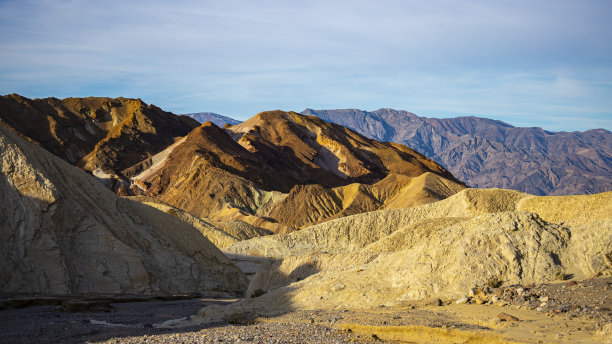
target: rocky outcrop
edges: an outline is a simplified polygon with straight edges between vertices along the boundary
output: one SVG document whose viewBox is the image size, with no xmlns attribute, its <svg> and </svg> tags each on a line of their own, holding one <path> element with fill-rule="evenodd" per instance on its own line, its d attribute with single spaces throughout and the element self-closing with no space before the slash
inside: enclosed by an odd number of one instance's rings
<svg viewBox="0 0 612 344">
<path fill-rule="evenodd" d="M 473 187 L 513 189 L 537 195 L 593 194 L 612 190 L 612 133 L 603 129 L 596 129 L 583 132 L 552 132 L 537 128 L 525 128 L 515 127 L 500 121 L 474 117 L 465 117 L 442 119 L 420 117 L 408 112 L 386 109 L 370 112 L 352 109 L 336 110 L 317 110 L 307 109 L 301 113 L 317 116 L 325 120 L 346 126 L 366 136 L 385 141 L 391 141 L 407 145 L 444 166 L 458 178 Z"/>
<path fill-rule="evenodd" d="M 356 308 L 398 305 L 431 297 L 453 299 L 463 295 L 472 287 L 487 285 L 492 279 L 506 285 L 551 282 L 562 276 L 571 276 L 578 279 L 612 275 L 612 192 L 586 196 L 558 196 L 538 197 L 510 190 L 489 190 L 467 189 L 441 201 L 411 208 L 383 210 L 336 219 L 289 234 L 268 236 L 239 242 L 226 249 L 229 254 L 266 257 L 270 262 L 256 273 L 247 294 L 265 294 L 226 309 L 222 312 L 249 309 L 264 313 L 273 309 Z"/>
<path fill-rule="evenodd" d="M 120 175 L 122 171 L 162 150 L 174 142 L 175 138 L 183 136 L 198 125 L 197 121 L 185 116 L 177 116 L 152 105 L 147 105 L 139 99 L 90 97 L 86 98 L 72 98 L 60 99 L 54 98 L 30 99 L 14 94 L 0 97 L 0 124 L 18 133 L 72 164 L 79 166 L 89 171 L 99 170 L 103 174 Z"/>
<path fill-rule="evenodd" d="M 161 211 L 134 201 L 118 197 L 89 175 L 37 146 L 26 141 L 4 127 L 0 127 L 1 174 L 0 179 L 0 253 L 0 290 L 4 293 L 71 294 L 110 293 L 173 293 L 234 294 L 242 292 L 246 287 L 246 278 L 220 251 L 195 228 Z"/>
</svg>

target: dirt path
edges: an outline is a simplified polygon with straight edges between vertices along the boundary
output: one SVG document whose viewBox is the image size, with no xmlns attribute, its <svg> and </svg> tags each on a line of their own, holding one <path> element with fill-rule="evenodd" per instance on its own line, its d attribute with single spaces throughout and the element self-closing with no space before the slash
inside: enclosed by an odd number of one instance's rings
<svg viewBox="0 0 612 344">
<path fill-rule="evenodd" d="M 167 320 L 193 316 L 202 307 L 213 304 L 228 304 L 236 300 L 191 299 L 187 300 L 111 303 L 111 309 L 76 313 L 58 310 L 56 306 L 35 306 L 0 310 L 0 343 L 241 343 L 245 342 L 262 343 L 379 343 L 389 341 L 432 343 L 474 342 L 487 343 L 612 343 L 612 278 L 600 278 L 577 282 L 563 282 L 533 286 L 510 286 L 491 291 L 489 295 L 499 296 L 497 302 L 475 303 L 476 296 L 466 303 L 457 304 L 454 300 L 438 301 L 437 299 L 395 308 L 380 308 L 364 310 L 302 310 L 274 316 L 256 316 L 252 319 L 203 325 L 197 327 L 178 329 L 159 329 L 152 327 Z M 500 313 L 519 319 L 515 321 L 507 321 L 499 318 Z"/>
</svg>

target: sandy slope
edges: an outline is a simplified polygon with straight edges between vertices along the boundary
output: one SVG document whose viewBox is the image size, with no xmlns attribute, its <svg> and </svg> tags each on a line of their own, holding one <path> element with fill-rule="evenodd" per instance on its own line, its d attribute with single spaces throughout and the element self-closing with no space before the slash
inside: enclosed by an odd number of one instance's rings
<svg viewBox="0 0 612 344">
<path fill-rule="evenodd" d="M 1 174 L 0 179 L 0 243 L 0 290 L 5 293 L 71 294 L 106 293 L 232 293 L 241 292 L 246 286 L 246 278 L 220 251 L 195 228 L 171 216 L 141 203 L 118 197 L 89 175 L 41 148 L 24 140 L 5 128 L 0 127 Z"/>
<path fill-rule="evenodd" d="M 226 249 L 230 253 L 268 257 L 269 263 L 257 273 L 249 288 L 249 293 L 267 291 L 264 295 L 212 312 L 203 310 L 201 321 L 248 309 L 263 313 L 304 309 L 350 309 L 397 306 L 409 302 L 434 298 L 456 299 L 466 295 L 470 288 L 484 286 L 497 279 L 504 285 L 542 283 L 556 280 L 563 275 L 580 279 L 595 276 L 609 276 L 612 272 L 612 192 L 589 196 L 537 197 L 514 191 L 494 189 L 490 190 L 467 189 L 444 200 L 413 208 L 385 210 L 351 216 L 319 224 L 294 233 L 257 238 L 235 244 Z"/>
</svg>

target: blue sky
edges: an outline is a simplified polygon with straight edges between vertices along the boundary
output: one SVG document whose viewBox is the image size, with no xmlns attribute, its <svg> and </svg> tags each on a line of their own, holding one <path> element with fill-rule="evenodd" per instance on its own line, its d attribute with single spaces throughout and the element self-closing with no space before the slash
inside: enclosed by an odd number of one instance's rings
<svg viewBox="0 0 612 344">
<path fill-rule="evenodd" d="M 28 97 L 119 96 L 138 98 L 176 113 L 211 111 L 243 120 L 261 111 L 275 109 L 300 111 L 307 107 L 318 109 L 355 108 L 370 110 L 386 107 L 407 110 L 426 117 L 451 117 L 461 115 L 475 115 L 503 120 L 516 126 L 540 126 L 550 130 L 583 130 L 591 128 L 612 128 L 612 1 L 577 0 L 533 1 L 455 1 L 441 0 L 419 1 L 372 1 L 359 4 L 355 1 L 80 1 L 76 0 L 0 1 L 0 94 L 17 93 Z"/>
</svg>

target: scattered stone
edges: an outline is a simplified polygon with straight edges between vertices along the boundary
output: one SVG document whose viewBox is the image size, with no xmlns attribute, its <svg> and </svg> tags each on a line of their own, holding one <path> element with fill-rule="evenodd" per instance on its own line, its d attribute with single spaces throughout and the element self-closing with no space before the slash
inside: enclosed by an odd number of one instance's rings
<svg viewBox="0 0 612 344">
<path fill-rule="evenodd" d="M 224 320 L 231 324 L 238 324 L 242 325 L 253 324 L 257 322 L 258 315 L 256 313 L 248 311 L 244 311 L 246 312 L 239 312 L 231 314 L 225 317 Z"/>
<path fill-rule="evenodd" d="M 456 304 L 464 304 L 468 302 L 468 298 L 466 297 L 462 297 L 457 300 L 456 299 Z"/>
<path fill-rule="evenodd" d="M 333 292 L 337 292 L 342 290 L 345 289 L 346 285 L 344 284 L 335 284 L 332 288 L 332 290 Z"/>
<path fill-rule="evenodd" d="M 519 321 L 519 319 L 518 318 L 513 316 L 502 312 L 498 314 L 497 317 L 498 318 L 503 321 Z"/>
<path fill-rule="evenodd" d="M 570 287 L 573 286 L 577 285 L 577 282 L 575 281 L 571 281 L 567 283 L 566 282 L 566 286 Z"/>
</svg>

